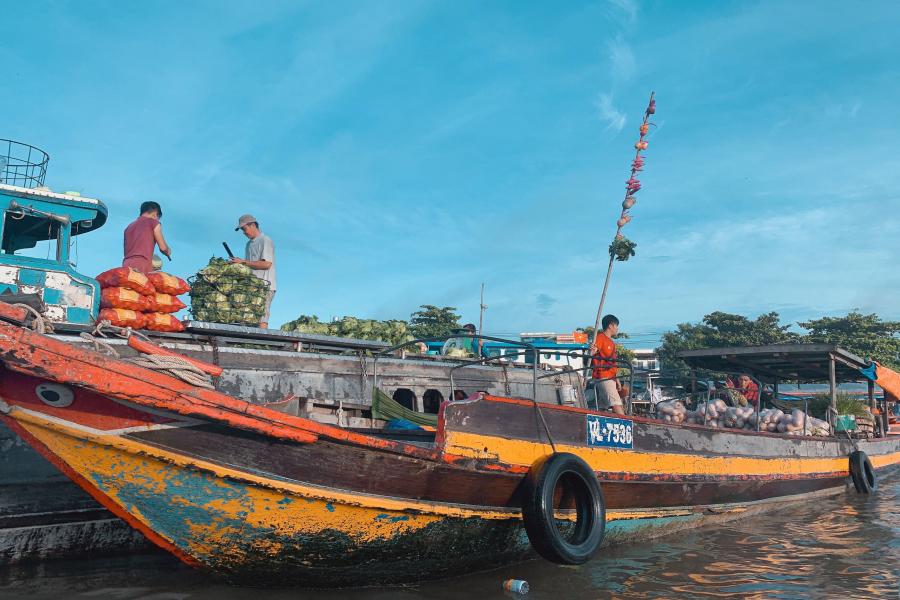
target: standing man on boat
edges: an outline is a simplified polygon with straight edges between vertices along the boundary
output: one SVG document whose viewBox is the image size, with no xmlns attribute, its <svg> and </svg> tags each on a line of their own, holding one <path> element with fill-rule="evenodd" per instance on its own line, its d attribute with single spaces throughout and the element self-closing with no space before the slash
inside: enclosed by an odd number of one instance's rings
<svg viewBox="0 0 900 600">
<path fill-rule="evenodd" d="M 268 327 L 271 305 L 276 289 L 275 250 L 273 241 L 260 230 L 257 220 L 250 213 L 240 216 L 235 232 L 240 229 L 249 240 L 246 245 L 245 253 L 246 259 L 232 257 L 230 262 L 244 264 L 251 268 L 254 275 L 268 283 L 268 290 L 265 305 L 265 311 L 259 326 L 264 329 Z"/>
<path fill-rule="evenodd" d="M 621 385 L 617 377 L 617 360 L 616 347 L 613 338 L 619 331 L 619 319 L 611 314 L 607 314 L 601 321 L 603 329 L 596 337 L 591 352 L 592 378 L 589 385 L 594 391 L 598 409 L 609 409 L 618 414 L 625 414 L 621 397 L 619 393 Z"/>
<path fill-rule="evenodd" d="M 123 266 L 132 268 L 145 274 L 153 270 L 152 262 L 154 247 L 158 245 L 161 253 L 171 260 L 171 249 L 164 238 L 160 221 L 162 214 L 161 206 L 155 201 L 148 201 L 141 204 L 139 217 L 124 230 L 124 253 Z"/>
</svg>

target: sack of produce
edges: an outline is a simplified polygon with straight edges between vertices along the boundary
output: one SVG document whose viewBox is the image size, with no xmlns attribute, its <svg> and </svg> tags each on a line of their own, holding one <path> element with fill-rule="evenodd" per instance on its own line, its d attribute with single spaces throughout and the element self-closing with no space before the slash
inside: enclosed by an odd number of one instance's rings
<svg viewBox="0 0 900 600">
<path fill-rule="evenodd" d="M 98 322 L 103 321 L 109 321 L 112 325 L 120 327 L 130 327 L 133 329 L 139 329 L 143 327 L 145 322 L 145 315 L 140 312 L 119 308 L 102 308 L 98 317 Z"/>
<path fill-rule="evenodd" d="M 173 275 L 158 271 L 155 271 L 148 274 L 147 277 L 157 292 L 176 296 L 190 291 L 190 286 L 185 280 Z"/>
<path fill-rule="evenodd" d="M 118 267 L 104 272 L 97 276 L 97 280 L 102 288 L 122 287 L 134 290 L 143 295 L 149 295 L 156 292 L 146 275 L 129 267 Z"/>
<path fill-rule="evenodd" d="M 151 309 L 150 297 L 141 294 L 135 290 L 123 287 L 110 287 L 101 289 L 101 308 L 118 308 L 127 309 L 140 312 Z"/>
<path fill-rule="evenodd" d="M 233 263 L 213 257 L 207 266 L 190 279 L 191 313 L 195 319 L 202 321 L 255 326 L 259 324 L 264 313 L 266 297 L 268 292 L 268 282 L 256 277 L 246 265 Z"/>
<path fill-rule="evenodd" d="M 664 421 L 675 423 L 681 423 L 685 421 L 688 415 L 688 412 L 685 406 L 680 400 L 658 402 L 656 406 L 657 417 Z"/>
<path fill-rule="evenodd" d="M 155 331 L 170 332 L 180 332 L 184 330 L 183 324 L 171 314 L 155 312 L 145 314 L 144 328 Z"/>
<path fill-rule="evenodd" d="M 175 313 L 187 306 L 179 299 L 175 296 L 163 293 L 158 293 L 148 297 L 149 310 L 160 313 Z"/>
</svg>

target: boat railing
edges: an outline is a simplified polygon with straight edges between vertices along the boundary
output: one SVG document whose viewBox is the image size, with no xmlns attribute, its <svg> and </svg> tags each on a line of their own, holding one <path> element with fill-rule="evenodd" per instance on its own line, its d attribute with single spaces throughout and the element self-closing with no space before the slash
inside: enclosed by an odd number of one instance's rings
<svg viewBox="0 0 900 600">
<path fill-rule="evenodd" d="M 36 188 L 44 185 L 49 156 L 45 151 L 31 145 L 6 139 L 0 139 L 0 183 L 10 185 L 27 188 Z"/>
<path fill-rule="evenodd" d="M 540 375 L 537 380 L 552 377 L 556 377 L 566 373 L 576 373 L 582 375 L 585 380 L 598 381 L 610 380 L 619 378 L 618 371 L 623 370 L 628 371 L 628 388 L 629 392 L 627 397 L 625 410 L 628 415 L 632 414 L 632 393 L 634 381 L 634 367 L 631 362 L 624 359 L 617 359 L 614 361 L 607 361 L 608 367 L 615 366 L 618 374 L 614 377 L 599 379 L 594 379 L 587 376 L 597 367 L 591 364 L 592 355 L 587 350 L 574 350 L 564 353 L 570 364 L 561 371 L 556 371 Z M 579 359 L 583 362 L 581 367 L 575 367 L 571 366 L 571 359 Z M 583 398 L 585 407 L 599 410 L 599 406 L 596 402 L 596 395 L 595 397 L 595 407 L 588 406 L 587 399 Z"/>
<path fill-rule="evenodd" d="M 374 354 L 373 367 L 373 384 L 377 389 L 378 375 L 378 363 L 380 358 L 385 358 L 404 348 L 417 345 L 421 343 L 438 342 L 461 338 L 466 339 L 493 341 L 512 345 L 521 348 L 523 355 L 531 354 L 535 360 L 532 366 L 532 398 L 537 402 L 537 383 L 538 357 L 540 350 L 533 344 L 526 342 L 470 333 L 467 332 L 435 337 L 414 339 L 392 346 Z M 491 356 L 489 357 L 477 357 L 453 366 L 449 369 L 449 379 L 450 391 L 449 398 L 453 399 L 455 390 L 454 371 L 462 368 L 488 364 L 489 362 L 498 361 L 508 357 Z"/>
</svg>

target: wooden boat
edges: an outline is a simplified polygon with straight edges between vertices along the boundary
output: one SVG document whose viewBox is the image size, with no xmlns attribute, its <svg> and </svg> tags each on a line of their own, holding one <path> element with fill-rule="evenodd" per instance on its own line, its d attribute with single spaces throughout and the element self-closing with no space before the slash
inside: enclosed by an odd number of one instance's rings
<svg viewBox="0 0 900 600">
<path fill-rule="evenodd" d="M 387 347 L 385 343 L 191 321 L 187 321 L 185 333 L 153 335 L 184 354 L 222 366 L 223 372 L 216 383 L 219 390 L 255 404 L 264 404 L 295 415 L 346 426 L 373 427 L 371 402 L 375 362 L 364 355 Z M 9 302 L 28 300 L 54 328 L 58 339 L 84 344 L 78 334 L 93 329 L 100 307 L 100 287 L 95 279 L 74 269 L 70 254 L 74 237 L 93 232 L 105 224 L 108 210 L 102 201 L 70 193 L 56 193 L 43 186 L 47 155 L 25 145 L 23 157 L 42 155 L 43 163 L 30 166 L 43 176 L 10 179 L 0 172 L 0 210 L 4 253 L 0 254 L 0 290 Z M 8 563 L 85 553 L 123 552 L 140 546 L 143 540 L 21 440 L 19 436 L 0 421 L 0 562 Z M 380 360 L 379 387 L 392 397 L 406 402 L 400 408 L 414 411 L 426 420 L 436 420 L 439 403 L 448 395 L 447 371 L 465 363 L 446 360 L 442 357 L 406 358 L 388 357 Z M 532 388 L 532 370 L 512 365 L 476 366 L 457 373 L 458 389 L 523 396 Z M 538 386 L 538 398 L 556 402 L 562 386 L 547 379 Z M 569 374 L 569 390 L 580 387 L 580 378 Z M 119 353 L 125 356 L 130 349 L 119 343 Z M 4 141 L 4 147 L 19 148 L 15 142 Z M 239 346 L 252 343 L 252 352 Z M 30 250 L 40 243 L 41 252 Z"/>
<path fill-rule="evenodd" d="M 521 515 L 533 488 L 530 474 L 550 456 L 575 456 L 589 466 L 602 490 L 606 543 L 636 540 L 715 519 L 726 519 L 774 508 L 782 503 L 845 490 L 851 453 L 864 452 L 877 477 L 900 463 L 900 439 L 805 438 L 669 424 L 641 417 L 620 418 L 595 411 L 490 394 L 442 404 L 435 434 L 423 433 L 417 443 L 392 440 L 389 432 L 363 433 L 281 413 L 32 331 L 14 322 L 25 316 L 0 303 L 0 358 L 4 366 L 0 380 L 0 417 L 13 430 L 108 509 L 186 563 L 221 573 L 236 581 L 261 585 L 337 586 L 393 583 L 458 574 L 524 558 L 530 550 Z M 580 505 L 559 501 L 561 512 L 550 506 L 552 522 L 560 537 L 583 522 Z"/>
</svg>

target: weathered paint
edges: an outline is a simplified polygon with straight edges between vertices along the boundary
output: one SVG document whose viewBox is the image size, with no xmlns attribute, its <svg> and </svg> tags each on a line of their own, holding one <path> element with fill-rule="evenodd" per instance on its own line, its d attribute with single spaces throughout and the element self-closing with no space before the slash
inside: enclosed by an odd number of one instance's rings
<svg viewBox="0 0 900 600">
<path fill-rule="evenodd" d="M 445 507 L 444 514 L 428 514 L 426 503 L 412 504 L 389 498 L 362 498 L 356 495 L 271 482 L 211 464 L 188 465 L 184 459 L 170 462 L 164 452 L 104 435 L 90 436 L 18 409 L 11 413 L 25 430 L 103 496 L 106 504 L 118 507 L 164 540 L 165 545 L 205 566 L 243 580 L 265 583 L 264 578 L 277 575 L 279 584 L 292 579 L 310 585 L 333 585 L 343 582 L 391 582 L 421 575 L 438 576 L 464 564 L 486 566 L 524 556 L 528 549 L 516 514 L 481 511 Z M 412 560 L 422 572 L 410 573 L 407 568 Z"/>
<path fill-rule="evenodd" d="M 99 311 L 99 285 L 95 280 L 72 271 L 70 267 L 58 261 L 5 255 L 0 262 L 0 291 L 8 291 L 12 293 L 28 293 L 37 294 L 47 307 L 46 314 L 53 321 L 80 324 L 91 324 Z M 2 264 L 14 261 L 16 264 Z"/>
<path fill-rule="evenodd" d="M 523 559 L 530 549 L 517 511 L 454 506 L 359 494 L 289 483 L 215 464 L 190 459 L 111 434 L 65 424 L 25 409 L 15 408 L 8 413 L 25 433 L 61 462 L 110 507 L 128 515 L 140 531 L 155 533 L 155 541 L 191 564 L 199 564 L 244 583 L 284 585 L 290 583 L 315 586 L 386 583 L 444 576 Z M 700 507 L 608 512 L 608 543 L 630 541 L 697 524 L 710 516 Z M 746 505 L 720 506 L 721 518 L 740 516 Z"/>
</svg>

